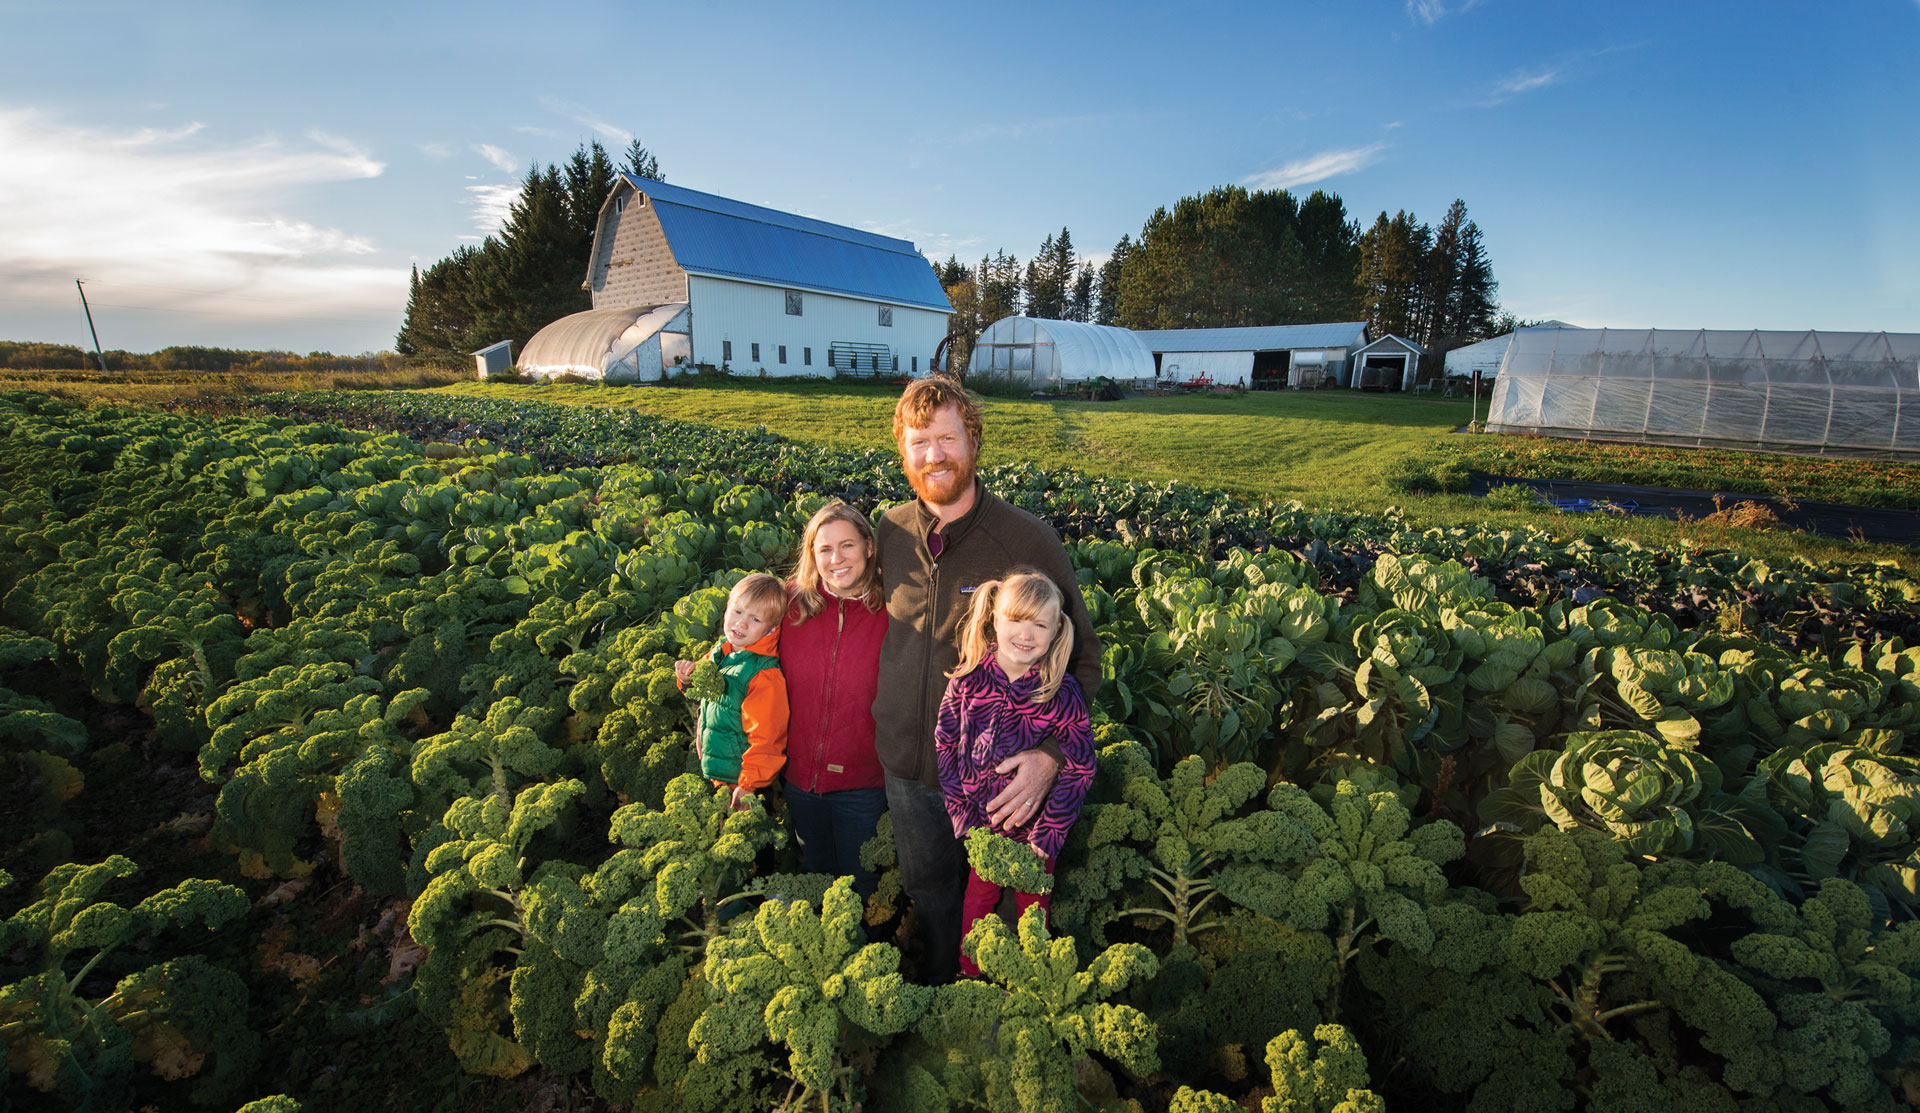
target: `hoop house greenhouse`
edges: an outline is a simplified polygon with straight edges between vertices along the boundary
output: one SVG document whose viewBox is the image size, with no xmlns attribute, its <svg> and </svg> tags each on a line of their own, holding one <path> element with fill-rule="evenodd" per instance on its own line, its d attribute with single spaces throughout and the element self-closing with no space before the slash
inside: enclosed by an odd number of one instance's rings
<svg viewBox="0 0 1920 1113">
<path fill-rule="evenodd" d="M 1920 455 L 1920 334 L 1833 332 L 1572 329 L 1545 327 L 1516 330 L 1501 362 L 1487 427 L 1492 432 L 1847 455 Z"/>
<path fill-rule="evenodd" d="M 998 375 L 1036 384 L 1089 380 L 1101 376 L 1118 380 L 1153 379 L 1155 371 L 1153 356 L 1135 333 L 1123 328 L 1079 322 L 1011 316 L 997 320 L 981 333 L 968 360 L 968 373 Z"/>
</svg>

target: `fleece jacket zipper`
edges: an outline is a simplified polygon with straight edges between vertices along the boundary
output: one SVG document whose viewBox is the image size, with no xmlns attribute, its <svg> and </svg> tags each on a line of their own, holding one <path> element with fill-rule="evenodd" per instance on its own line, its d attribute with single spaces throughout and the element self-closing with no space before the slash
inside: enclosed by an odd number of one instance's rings
<svg viewBox="0 0 1920 1113">
<path fill-rule="evenodd" d="M 817 793 L 826 750 L 827 728 L 831 721 L 834 686 L 837 675 L 837 658 L 843 635 L 846 601 L 833 595 L 836 614 L 836 631 L 829 657 L 826 686 L 812 779 L 807 791 Z"/>
</svg>

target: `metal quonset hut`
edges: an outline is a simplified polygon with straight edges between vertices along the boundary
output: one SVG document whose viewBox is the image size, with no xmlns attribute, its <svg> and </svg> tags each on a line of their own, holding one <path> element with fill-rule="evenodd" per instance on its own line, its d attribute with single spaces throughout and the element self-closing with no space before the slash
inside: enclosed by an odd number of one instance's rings
<svg viewBox="0 0 1920 1113">
<path fill-rule="evenodd" d="M 1487 429 L 1583 438 L 1856 455 L 1920 456 L 1920 335 L 1887 333 L 1531 328 L 1516 331 L 1500 368 Z"/>
<path fill-rule="evenodd" d="M 644 306 L 589 310 L 559 319 L 535 333 L 520 357 L 520 367 L 542 375 L 568 374 L 610 381 L 657 381 L 667 376 L 672 368 L 690 363 L 690 341 L 686 303 L 670 303 L 654 307 Z"/>
<path fill-rule="evenodd" d="M 1153 356 L 1135 333 L 1123 328 L 1079 322 L 1013 316 L 1000 319 L 981 332 L 968 361 L 968 374 L 1000 375 L 1035 384 L 1089 380 L 1102 376 L 1117 380 L 1152 379 L 1155 370 Z"/>
</svg>

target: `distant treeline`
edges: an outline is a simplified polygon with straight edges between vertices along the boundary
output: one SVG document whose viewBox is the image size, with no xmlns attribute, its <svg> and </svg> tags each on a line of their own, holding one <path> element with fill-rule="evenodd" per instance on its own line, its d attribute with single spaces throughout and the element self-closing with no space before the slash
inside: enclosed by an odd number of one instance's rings
<svg viewBox="0 0 1920 1113">
<path fill-rule="evenodd" d="M 104 354 L 109 372 L 144 371 L 150 372 L 259 373 L 282 372 L 354 372 L 399 370 L 405 366 L 405 358 L 392 351 L 354 355 L 313 352 L 303 355 L 288 351 L 243 350 L 177 345 L 149 353 L 108 350 Z M 51 343 L 0 341 L 0 367 L 12 370 L 99 370 L 95 353 L 77 346 Z"/>
<path fill-rule="evenodd" d="M 1339 196 L 1318 190 L 1302 200 L 1285 191 L 1222 186 L 1155 210 L 1137 235 L 1124 235 L 1099 268 L 1078 258 L 1068 228 L 1048 237 L 1024 269 L 1017 258 L 1000 250 L 971 268 L 952 257 L 935 268 L 954 308 L 955 364 L 964 362 L 971 338 L 997 319 L 1016 313 L 1142 329 L 1235 327 L 1365 320 L 1375 336 L 1394 333 L 1427 346 L 1436 369 L 1439 353 L 1511 328 L 1496 301 L 1497 286 L 1482 236 L 1462 201 L 1455 200 L 1436 229 L 1403 210 L 1390 217 L 1383 211 L 1366 231 L 1349 216 Z"/>
</svg>

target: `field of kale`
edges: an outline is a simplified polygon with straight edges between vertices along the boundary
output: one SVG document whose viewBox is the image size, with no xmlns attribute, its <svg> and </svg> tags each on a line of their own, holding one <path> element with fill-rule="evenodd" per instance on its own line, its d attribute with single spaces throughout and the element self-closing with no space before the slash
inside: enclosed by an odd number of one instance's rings
<svg viewBox="0 0 1920 1113">
<path fill-rule="evenodd" d="M 74 408 L 38 394 L 0 396 L 0 761 L 12 783 L 0 819 L 0 1027 L 15 1109 L 225 1109 L 281 1091 L 308 1108 L 1241 1110 L 1897 1110 L 1920 1101 L 1920 585 L 1889 564 L 1831 566 L 1532 531 L 1483 534 L 1022 466 L 993 468 L 987 481 L 1067 536 L 1105 650 L 1096 717 L 1101 772 L 1057 869 L 1052 923 L 985 924 L 970 940 L 983 980 L 921 987 L 887 837 L 870 845 L 883 887 L 864 908 L 845 885 L 798 873 L 779 801 L 734 814 L 689 771 L 688 718 L 670 663 L 711 643 L 727 587 L 746 570 L 787 570 L 802 521 L 833 494 L 873 511 L 906 495 L 895 459 L 618 412 L 413 395 L 306 395 L 239 418 Z M 971 850 L 984 872 L 1018 862 L 988 839 Z"/>
</svg>

